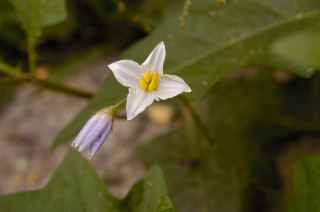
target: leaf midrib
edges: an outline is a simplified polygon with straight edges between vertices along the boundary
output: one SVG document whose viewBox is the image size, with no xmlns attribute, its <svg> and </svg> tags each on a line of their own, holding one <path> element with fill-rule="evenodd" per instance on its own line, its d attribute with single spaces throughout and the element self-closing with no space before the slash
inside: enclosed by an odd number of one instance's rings
<svg viewBox="0 0 320 212">
<path fill-rule="evenodd" d="M 220 51 L 224 49 L 245 41 L 256 36 L 260 34 L 262 34 L 268 31 L 271 31 L 275 29 L 284 25 L 292 23 L 296 21 L 300 21 L 304 19 L 307 19 L 319 16 L 320 12 L 315 10 L 310 12 L 304 13 L 300 13 L 278 22 L 265 25 L 265 27 L 261 27 L 260 29 L 247 34 L 238 38 L 232 39 L 224 44 L 217 48 L 213 48 L 203 52 L 194 57 L 187 60 L 177 65 L 173 68 L 169 69 L 169 73 L 174 73 L 183 68 L 184 67 L 191 65 L 202 59 L 207 57 Z"/>
</svg>

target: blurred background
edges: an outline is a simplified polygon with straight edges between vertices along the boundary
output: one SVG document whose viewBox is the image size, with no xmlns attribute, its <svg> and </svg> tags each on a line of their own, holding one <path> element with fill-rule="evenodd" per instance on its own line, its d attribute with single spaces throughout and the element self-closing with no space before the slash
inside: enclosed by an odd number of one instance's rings
<svg viewBox="0 0 320 212">
<path fill-rule="evenodd" d="M 317 181 L 320 171 L 320 76 L 317 72 L 320 66 L 320 3 L 315 0 L 300 1 L 234 0 L 217 1 L 211 0 L 192 1 L 146 0 L 84 0 L 62 1 L 64 6 L 58 10 L 58 4 L 43 0 L 43 4 L 48 5 L 51 20 L 65 12 L 65 17 L 37 29 L 30 20 L 22 21 L 25 10 L 16 5 L 30 6 L 32 1 L 0 0 L 0 195 L 43 187 L 48 181 L 68 150 L 70 141 L 93 112 L 103 107 L 111 105 L 125 96 L 126 90 L 116 85 L 107 65 L 120 58 L 136 59 L 140 63 L 158 42 L 164 40 L 167 45 L 168 57 L 164 70 L 181 76 L 190 84 L 193 91 L 185 100 L 177 98 L 152 105 L 138 118 L 130 122 L 120 119 L 115 120 L 112 134 L 90 162 L 115 196 L 123 198 L 135 182 L 144 176 L 147 168 L 158 163 L 163 170 L 171 200 L 177 211 L 231 211 L 320 211 L 320 185 Z M 30 66 L 30 55 L 34 54 L 34 67 Z M 40 13 L 39 20 L 45 20 Z"/>
<path fill-rule="evenodd" d="M 64 82 L 67 85 L 93 93 L 97 92 L 102 82 L 110 73 L 106 66 L 116 60 L 120 53 L 131 44 L 147 35 L 161 19 L 165 2 L 159 1 L 150 2 L 146 1 L 92 1 L 66 1 L 67 17 L 64 21 L 46 28 L 38 42 L 36 75 L 38 78 Z M 0 193 L 4 194 L 43 186 L 61 161 L 69 145 L 53 150 L 49 149 L 55 137 L 84 107 L 90 99 L 66 94 L 41 87 L 29 82 L 7 79 L 4 74 L 0 74 L 1 79 L 0 86 L 1 110 L 0 129 L 1 161 L 7 161 L 0 164 L 0 177 L 2 182 L 0 186 Z M 166 131 L 167 125 L 148 123 L 137 120 L 135 124 L 120 120 L 115 123 L 114 131 L 108 143 L 103 148 L 98 156 L 93 159 L 93 164 L 108 183 L 111 190 L 118 196 L 124 197 L 133 183 L 143 176 L 145 170 L 133 155 L 135 147 L 147 141 L 156 134 Z M 25 33 L 10 2 L 0 0 L 0 59 L 13 66 L 21 66 L 24 72 L 28 72 L 27 42 Z M 164 108 L 168 111 L 168 120 L 171 115 L 171 108 Z M 137 139 L 134 143 L 130 139 L 133 136 Z M 105 107 L 110 103 L 105 102 Z"/>
</svg>

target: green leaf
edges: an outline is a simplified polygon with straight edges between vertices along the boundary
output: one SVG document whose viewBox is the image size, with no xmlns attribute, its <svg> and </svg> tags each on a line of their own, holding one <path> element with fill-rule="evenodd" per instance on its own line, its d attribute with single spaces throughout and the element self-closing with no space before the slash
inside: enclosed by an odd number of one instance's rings
<svg viewBox="0 0 320 212">
<path fill-rule="evenodd" d="M 175 211 L 171 202 L 167 195 L 166 185 L 163 179 L 164 179 L 162 172 L 159 167 L 154 167 L 149 170 L 148 175 L 142 180 L 135 184 L 125 199 L 121 201 L 120 207 L 121 211 L 134 212 L 173 212 Z"/>
<path fill-rule="evenodd" d="M 305 0 L 296 5 L 293 1 L 281 0 L 229 0 L 226 5 L 217 4 L 212 0 L 200 0 L 192 2 L 186 19 L 186 23 L 183 27 L 180 22 L 181 11 L 175 10 L 165 20 L 149 37 L 135 45 L 126 52 L 122 58 L 133 59 L 142 63 L 157 43 L 164 40 L 166 45 L 167 57 L 165 64 L 165 73 L 178 75 L 185 79 L 192 89 L 191 93 L 185 94 L 190 99 L 199 99 L 217 82 L 223 78 L 226 74 L 252 64 L 262 64 L 278 66 L 289 70 L 304 77 L 312 76 L 313 71 L 304 67 L 297 67 L 279 60 L 270 54 L 270 45 L 276 40 L 291 33 L 297 32 L 304 28 L 317 25 L 320 20 L 320 5 L 317 0 Z M 62 133 L 68 132 L 68 138 L 59 134 L 54 144 L 67 142 L 76 135 L 85 121 L 84 117 L 88 117 L 93 108 L 98 108 L 91 104 L 77 118 L 70 123 Z M 108 94 L 110 88 L 115 92 L 117 91 L 108 86 L 109 78 L 98 93 L 99 99 L 106 99 L 101 97 Z M 94 102 L 100 106 L 112 104 L 112 99 L 108 98 L 111 102 L 99 102 L 95 97 Z M 125 92 L 121 95 L 124 99 Z"/>
<path fill-rule="evenodd" d="M 280 142 L 291 136 L 306 132 L 319 133 L 320 127 L 320 80 L 319 75 L 317 72 L 311 79 L 297 78 L 293 78 L 286 82 L 279 83 L 277 86 L 278 99 L 270 99 L 271 101 L 275 101 L 279 108 L 279 109 L 268 115 L 263 119 L 260 117 L 250 129 L 250 135 L 256 140 L 265 144 L 269 143 Z M 261 83 L 260 88 L 265 87 L 265 85 Z M 270 96 L 265 98 L 271 98 Z M 303 101 L 299 100 L 303 99 Z"/>
<path fill-rule="evenodd" d="M 302 158 L 296 163 L 294 168 L 293 183 L 293 188 L 290 195 L 288 200 L 287 205 L 286 211 L 291 212 L 316 212 L 320 211 L 320 184 L 319 180 L 320 176 L 320 156 L 314 156 L 312 157 L 306 157 Z"/>
<path fill-rule="evenodd" d="M 270 70 L 262 69 L 258 71 L 253 69 L 244 71 L 237 79 L 229 78 L 217 84 L 204 99 L 194 106 L 197 113 L 201 114 L 200 118 L 205 122 L 210 135 L 214 140 L 209 143 L 198 133 L 195 126 L 187 122 L 184 127 L 178 128 L 178 132 L 173 132 L 168 135 L 159 138 L 142 148 L 138 153 L 147 166 L 156 162 L 160 164 L 164 171 L 173 203 L 178 211 L 190 212 L 223 211 L 238 212 L 260 211 L 261 207 L 253 211 L 263 200 L 264 205 L 276 205 L 279 200 L 275 198 L 274 193 L 279 184 L 279 180 L 271 167 L 263 150 L 267 149 L 265 144 L 276 144 L 287 136 L 295 135 L 303 130 L 310 132 L 320 129 L 316 117 L 320 107 L 315 107 L 313 112 L 312 106 L 319 102 L 318 87 L 312 87 L 317 84 L 316 76 L 309 80 L 298 78 L 284 85 L 278 83 Z M 261 122 L 272 126 L 273 128 L 266 128 L 266 124 L 261 126 Z M 304 101 L 297 102 L 297 99 L 304 99 Z M 257 126 L 261 127 L 258 132 Z"/>
<path fill-rule="evenodd" d="M 8 0 L 13 6 L 21 24 L 26 32 L 28 36 L 32 37 L 34 39 L 40 36 L 42 27 L 49 26 L 57 23 L 65 19 L 67 15 L 66 10 L 65 4 L 65 0 Z"/>
<path fill-rule="evenodd" d="M 272 47 L 273 51 L 292 63 L 311 68 L 320 68 L 320 32 L 319 28 L 314 30 L 308 30 L 289 35 L 275 42 Z"/>
<path fill-rule="evenodd" d="M 219 211 L 228 212 L 253 211 L 250 209 L 256 207 L 257 201 L 247 201 L 260 198 L 253 191 L 262 189 L 260 185 L 274 189 L 276 185 L 276 179 L 273 172 L 265 159 L 259 142 L 252 139 L 247 130 L 258 120 L 264 119 L 278 110 L 277 100 L 276 85 L 269 73 L 265 73 L 263 69 L 260 74 L 252 79 L 230 79 L 218 84 L 202 102 L 195 107 L 205 122 L 210 135 L 215 140 L 208 143 L 196 130 L 195 125 L 188 126 L 189 122 L 177 132 L 161 137 L 142 148 L 138 153 L 147 166 L 156 162 L 161 164 L 165 174 L 172 200 L 178 211 L 189 212 L 195 211 L 200 212 Z M 262 89 L 257 89 L 258 85 Z"/>
<path fill-rule="evenodd" d="M 132 58 L 140 62 L 142 62 L 155 44 L 162 40 L 165 41 L 168 54 L 166 62 L 166 72 L 172 74 L 176 74 L 181 76 L 191 85 L 192 93 L 187 95 L 196 100 L 207 92 L 206 91 L 226 74 L 246 66 L 253 64 L 266 64 L 286 66 L 290 70 L 302 76 L 308 77 L 312 74 L 306 69 L 300 69 L 289 64 L 278 64 L 274 57 L 268 54 L 269 45 L 275 40 L 290 33 L 296 32 L 308 26 L 313 26 L 319 22 L 320 18 L 320 6 L 317 1 L 311 0 L 303 1 L 303 4 L 297 4 L 283 0 L 236 0 L 230 1 L 224 6 L 216 4 L 210 0 L 201 0 L 191 5 L 186 25 L 182 27 L 179 21 L 180 11 L 175 15 L 173 15 L 150 36 L 142 42 L 130 49 L 124 56 L 126 58 Z"/>
<path fill-rule="evenodd" d="M 110 212 L 115 211 L 132 212 L 137 211 L 141 212 L 145 211 L 152 212 L 174 212 L 173 207 L 167 195 L 164 179 L 160 168 L 154 167 L 149 170 L 145 178 L 136 184 L 124 200 L 118 200 L 107 190 L 105 185 L 87 161 L 78 152 L 71 150 L 61 165 L 57 170 L 48 184 L 42 189 L 34 191 L 24 192 L 2 196 L 0 198 L 0 207 L 2 211 L 10 212 L 23 211 L 27 212 L 46 211 L 58 212 L 80 211 L 97 212 L 106 211 Z"/>
<path fill-rule="evenodd" d="M 228 147 L 224 146 L 218 151 L 211 147 L 203 148 L 195 147 L 196 145 L 191 146 L 188 144 L 198 142 L 198 146 L 203 140 L 193 138 L 193 140 L 185 136 L 180 132 L 159 138 L 151 144 L 141 150 L 142 157 L 147 165 L 156 161 L 163 167 L 167 179 L 169 191 L 173 199 L 172 199 L 178 211 L 191 212 L 198 211 L 198 212 L 221 211 L 227 212 L 248 211 L 246 205 L 246 200 L 251 196 L 247 193 L 253 180 L 252 174 L 253 170 L 257 164 L 261 164 L 259 159 L 256 155 L 256 148 L 251 141 L 245 139 L 240 137 L 227 137 L 235 142 L 236 150 L 232 150 L 230 143 Z"/>
<path fill-rule="evenodd" d="M 88 48 L 90 49 L 85 48 L 85 49 L 82 48 L 80 52 L 75 53 L 68 57 L 64 58 L 64 60 L 52 66 L 52 74 L 50 75 L 50 79 L 53 80 L 59 81 L 71 76 L 77 72 L 78 72 L 84 69 L 83 68 L 96 62 L 97 58 L 100 58 L 105 56 L 107 52 L 110 52 L 115 50 L 115 49 L 112 45 L 108 44 L 100 44 L 99 46 L 95 46 Z"/>
<path fill-rule="evenodd" d="M 65 1 L 66 0 L 40 0 L 40 15 L 41 21 L 40 19 L 41 26 L 48 26 L 53 25 L 60 22 L 64 20 L 67 16 Z"/>
<path fill-rule="evenodd" d="M 48 184 L 43 189 L 35 191 L 19 193 L 0 197 L 0 208 L 5 211 L 11 212 L 18 211 L 32 212 L 39 211 L 61 211 L 59 212 L 68 211 L 114 211 L 118 204 L 118 200 L 107 191 L 105 185 L 85 159 L 78 153 L 72 149 L 69 153 Z"/>
</svg>

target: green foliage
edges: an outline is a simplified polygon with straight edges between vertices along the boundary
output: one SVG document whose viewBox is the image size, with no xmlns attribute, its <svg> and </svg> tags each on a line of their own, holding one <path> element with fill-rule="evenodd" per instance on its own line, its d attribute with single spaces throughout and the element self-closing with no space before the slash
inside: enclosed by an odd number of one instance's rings
<svg viewBox="0 0 320 212">
<path fill-rule="evenodd" d="M 35 39 L 40 36 L 42 27 L 49 26 L 57 23 L 65 19 L 67 15 L 66 13 L 65 2 L 64 0 L 8 0 L 14 8 L 20 22 L 27 34 L 29 36 Z"/>
<path fill-rule="evenodd" d="M 193 142 L 195 146 L 204 141 L 196 138 L 191 139 L 183 136 L 184 132 L 180 133 L 176 133 L 160 138 L 140 151 L 145 153 L 143 157 L 146 164 L 158 161 L 164 169 L 168 181 L 169 191 L 178 210 L 188 212 L 197 211 L 201 212 L 218 211 L 234 212 L 239 211 L 247 211 L 246 202 L 251 181 L 251 168 L 259 161 L 254 161 L 256 152 L 254 145 L 247 140 L 242 138 L 231 138 L 235 143 L 236 149 L 230 147 L 220 147 L 219 150 L 212 147 L 197 148 L 193 147 L 193 151 L 190 151 L 191 147 L 187 145 Z"/>
<path fill-rule="evenodd" d="M 188 212 L 200 211 L 247 212 L 260 210 L 259 203 L 266 202 L 271 207 L 279 201 L 274 196 L 279 180 L 264 150 L 288 135 L 310 132 L 319 134 L 320 124 L 320 99 L 318 74 L 308 81 L 294 76 L 311 77 L 314 73 L 314 68 L 319 68 L 320 31 L 314 27 L 320 24 L 320 5 L 318 0 L 291 1 L 283 0 L 228 0 L 220 4 L 213 0 L 184 1 L 171 2 L 166 11 L 161 11 L 164 4 L 161 0 L 145 4 L 127 3 L 120 1 L 96 1 L 71 1 L 72 15 L 66 26 L 79 29 L 62 29 L 64 36 L 79 31 L 90 34 L 79 43 L 90 43 L 80 53 L 72 55 L 70 60 L 56 65 L 51 79 L 61 80 L 75 72 L 88 61 L 104 53 L 106 49 L 113 49 L 133 40 L 130 27 L 137 26 L 147 32 L 154 26 L 159 25 L 150 36 L 126 50 L 121 58 L 133 59 L 141 63 L 157 43 L 163 40 L 166 44 L 167 54 L 165 73 L 180 75 L 190 85 L 193 91 L 185 96 L 191 100 L 199 100 L 194 105 L 206 129 L 201 131 L 186 113 L 182 111 L 178 127 L 173 127 L 170 133 L 157 139 L 140 150 L 139 155 L 148 167 L 159 162 L 164 169 L 173 201 L 179 211 Z M 175 211 L 169 198 L 161 170 L 156 167 L 150 169 L 145 178 L 136 183 L 126 197 L 120 200 L 113 196 L 85 159 L 72 150 L 46 186 L 39 190 L 8 195 L 0 197 L 0 209 L 6 211 L 99 211 L 134 212 L 171 212 Z M 43 28 L 58 23 L 66 18 L 65 0 L 7 0 L 13 7 L 20 22 L 28 37 L 28 53 L 31 70 L 35 70 L 35 59 L 34 48 Z M 287 211 L 320 211 L 319 193 L 320 187 L 316 181 L 319 176 L 319 157 L 301 159 L 297 164 L 294 174 L 294 187 L 288 202 Z M 106 79 L 99 91 L 83 110 L 54 140 L 53 147 L 72 140 L 92 114 L 100 109 L 117 103 L 126 96 L 127 90 L 111 76 Z M 12 36 L 14 31 L 0 30 L 0 34 L 17 44 L 21 38 Z M 92 42 L 106 35 L 104 46 L 92 48 Z M 14 19 L 11 12 L 6 12 L 0 23 L 8 23 Z M 273 68 L 292 72 L 279 78 Z M 246 69 L 233 75 L 225 76 L 242 68 Z M 141 16 L 134 14 L 133 10 L 144 12 Z M 10 72 L 1 71 L 5 76 Z M 101 37 L 90 36 L 95 33 Z M 162 20 L 161 13 L 166 14 Z M 5 99 L 1 96 L 0 103 Z"/>
<path fill-rule="evenodd" d="M 217 85 L 197 108 L 202 113 L 211 136 L 215 139 L 209 142 L 195 130 L 195 126 L 187 126 L 158 139 L 141 149 L 139 154 L 146 164 L 150 165 L 156 161 L 163 167 L 171 196 L 178 211 L 190 212 L 195 211 L 203 212 L 216 211 L 232 212 L 241 211 L 250 211 L 256 204 L 248 201 L 250 199 L 256 199 L 256 193 L 252 193 L 252 186 L 261 189 L 260 185 L 269 186 L 271 191 L 275 186 L 273 173 L 265 159 L 259 143 L 251 138 L 248 129 L 256 120 L 263 119 L 277 111 L 278 106 L 276 104 L 278 97 L 276 93 L 276 85 L 272 78 L 261 71 L 259 77 L 247 80 L 234 79 L 225 81 Z M 263 89 L 254 89 L 259 84 Z"/>
<path fill-rule="evenodd" d="M 298 81 L 282 85 L 278 83 L 270 70 L 263 69 L 259 70 L 248 70 L 239 78 L 225 80 L 217 84 L 201 102 L 196 105 L 197 111 L 201 114 L 210 135 L 214 140 L 208 140 L 197 131 L 196 127 L 187 122 L 184 127 L 174 130 L 169 134 L 159 138 L 142 148 L 138 153 L 147 166 L 153 164 L 155 161 L 161 165 L 167 178 L 168 186 L 173 202 L 178 211 L 190 212 L 195 211 L 204 212 L 209 211 L 238 212 L 260 211 L 259 205 L 261 201 L 268 202 L 269 206 L 276 205 L 279 199 L 275 198 L 274 194 L 279 186 L 279 180 L 264 150 L 269 142 L 275 142 L 290 132 L 291 135 L 304 130 L 320 129 L 320 119 L 315 120 L 314 112 L 311 107 L 320 100 L 320 96 L 311 98 L 302 97 L 306 93 L 312 93 L 310 89 L 314 89 L 307 80 Z M 305 98 L 300 104 L 295 103 L 298 98 Z M 292 88 L 293 84 L 297 89 L 293 92 Z M 305 114 L 302 116 L 298 115 L 297 111 Z"/>
<path fill-rule="evenodd" d="M 142 62 L 154 45 L 162 40 L 165 41 L 168 54 L 166 62 L 166 73 L 175 74 L 183 77 L 189 84 L 194 91 L 188 96 L 193 99 L 199 99 L 218 81 L 226 74 L 252 64 L 266 64 L 285 68 L 301 76 L 309 76 L 313 73 L 308 69 L 300 68 L 293 66 L 289 63 L 281 63 L 268 53 L 269 47 L 274 40 L 291 33 L 300 31 L 300 30 L 309 26 L 313 26 L 319 22 L 320 18 L 319 10 L 320 6 L 317 0 L 307 0 L 300 4 L 290 3 L 286 0 L 229 0 L 226 5 L 215 4 L 213 0 L 201 0 L 191 4 L 185 25 L 183 27 L 179 21 L 180 11 L 170 15 L 165 22 L 156 29 L 155 32 L 142 42 L 134 46 L 124 54 L 123 58 L 132 58 L 140 62 Z"/>
<path fill-rule="evenodd" d="M 106 187 L 86 160 L 81 157 L 79 153 L 71 151 L 66 158 L 60 167 L 56 172 L 49 183 L 42 189 L 37 191 L 25 192 L 0 197 L 0 207 L 5 211 L 115 211 L 115 208 L 119 202 L 106 190 Z"/>
<path fill-rule="evenodd" d="M 291 212 L 316 212 L 320 210 L 320 201 L 319 197 L 320 193 L 320 185 L 319 181 L 320 175 L 320 157 L 316 156 L 312 157 L 306 157 L 302 158 L 295 164 L 293 178 L 293 188 L 290 195 L 288 200 L 287 205 L 286 211 Z"/>
<path fill-rule="evenodd" d="M 161 171 L 157 166 L 150 169 L 145 178 L 135 185 L 128 195 L 124 200 L 118 200 L 109 192 L 108 192 L 104 183 L 97 175 L 94 170 L 82 156 L 78 152 L 71 150 L 48 184 L 44 188 L 39 190 L 8 195 L 0 197 L 0 207 L 2 211 L 12 212 L 21 211 L 30 211 L 34 212 L 39 211 L 57 211 L 61 212 L 68 211 L 84 211 L 97 212 L 106 211 L 110 212 L 114 211 L 165 212 L 174 212 L 173 207 L 166 193 L 165 183 Z M 134 205 L 130 204 L 130 201 L 134 201 Z"/>
<path fill-rule="evenodd" d="M 59 22 L 66 18 L 65 4 L 65 0 L 9 0 L 14 9 L 17 16 L 27 36 L 28 55 L 28 59 L 29 71 L 32 75 L 35 75 L 36 69 L 36 62 L 37 58 L 36 56 L 35 49 L 39 36 L 40 38 L 42 27 L 49 26 Z"/>
<path fill-rule="evenodd" d="M 315 74 L 311 79 L 294 78 L 286 82 L 279 83 L 276 87 L 277 93 L 277 99 L 270 98 L 270 102 L 266 106 L 266 110 L 268 109 L 268 105 L 272 103 L 278 105 L 278 109 L 274 112 L 270 113 L 263 119 L 257 119 L 254 124 L 250 127 L 249 132 L 254 139 L 266 145 L 273 142 L 278 141 L 280 142 L 291 137 L 301 133 L 318 133 L 320 129 L 320 107 L 319 78 L 319 74 Z"/>
<path fill-rule="evenodd" d="M 100 44 L 100 45 L 86 49 L 80 52 L 78 52 L 60 63 L 53 65 L 52 69 L 53 69 L 51 76 L 50 74 L 50 79 L 55 80 L 62 80 L 81 70 L 85 67 L 91 64 L 99 58 L 100 58 L 106 54 L 106 52 L 110 51 L 111 52 L 110 50 L 114 50 L 114 48 L 109 45 L 104 45 Z"/>
<path fill-rule="evenodd" d="M 125 199 L 120 202 L 120 211 L 135 212 L 173 212 L 175 211 L 171 202 L 167 195 L 166 185 L 164 181 L 162 171 L 157 167 L 151 169 L 145 179 L 140 181 L 135 184 Z"/>
<path fill-rule="evenodd" d="M 123 54 L 123 58 L 133 59 L 142 63 L 157 42 L 164 40 L 167 48 L 167 59 L 165 65 L 165 73 L 176 74 L 184 78 L 191 87 L 193 91 L 186 96 L 195 99 L 199 99 L 217 82 L 226 74 L 252 64 L 262 64 L 283 67 L 301 76 L 310 77 L 313 72 L 308 68 L 297 66 L 289 62 L 283 62 L 270 53 L 269 48 L 274 41 L 286 35 L 314 25 L 320 21 L 320 6 L 316 0 L 303 1 L 303 4 L 297 4 L 289 3 L 285 0 L 238 0 L 228 1 L 226 5 L 217 4 L 210 0 L 201 0 L 191 4 L 185 23 L 183 27 L 179 21 L 181 10 L 176 10 L 147 38 L 131 48 Z M 54 145 L 67 142 L 76 135 L 85 121 L 84 117 L 88 117 L 94 110 L 99 108 L 94 105 L 105 105 L 110 102 L 99 102 L 103 100 L 102 96 L 108 96 L 111 87 L 107 85 L 109 78 L 94 99 L 94 104 L 90 104 L 58 136 L 54 141 Z M 63 136 L 67 131 L 69 136 Z"/>
<path fill-rule="evenodd" d="M 297 65 L 304 66 L 311 68 L 320 68 L 320 29 L 314 29 L 312 30 L 308 30 L 289 35 L 279 40 L 273 44 L 273 51 L 288 60 L 292 61 L 292 63 L 297 63 Z"/>
</svg>

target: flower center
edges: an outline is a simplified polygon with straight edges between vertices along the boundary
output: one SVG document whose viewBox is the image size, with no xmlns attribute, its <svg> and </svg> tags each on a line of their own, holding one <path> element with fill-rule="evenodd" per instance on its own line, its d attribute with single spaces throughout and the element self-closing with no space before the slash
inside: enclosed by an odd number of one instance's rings
<svg viewBox="0 0 320 212">
<path fill-rule="evenodd" d="M 152 70 L 147 70 L 144 74 L 142 78 L 140 80 L 140 84 L 141 88 L 142 88 L 146 91 L 153 91 L 157 89 L 159 77 L 158 73 L 155 70 L 152 74 L 151 71 Z"/>
</svg>

